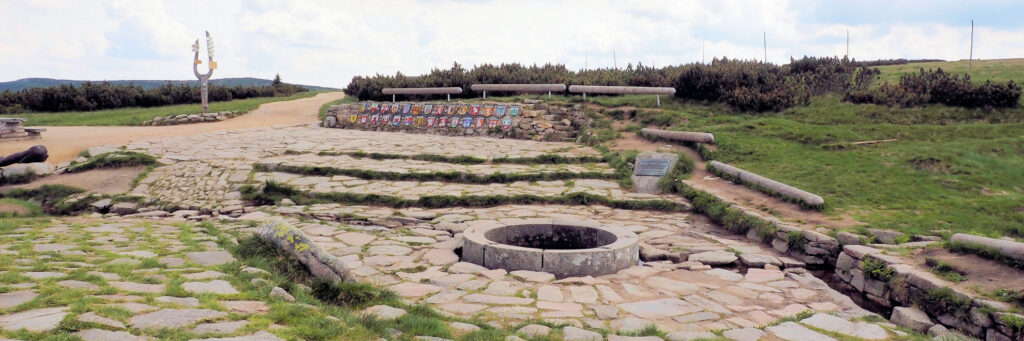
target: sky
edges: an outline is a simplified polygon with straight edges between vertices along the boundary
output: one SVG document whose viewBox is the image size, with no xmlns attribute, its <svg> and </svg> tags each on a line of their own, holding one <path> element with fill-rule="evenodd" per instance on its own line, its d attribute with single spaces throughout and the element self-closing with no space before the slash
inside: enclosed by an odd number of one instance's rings
<svg viewBox="0 0 1024 341">
<path fill-rule="evenodd" d="M 278 73 L 285 82 L 344 88 L 354 75 L 395 74 L 417 75 L 458 62 L 466 67 L 485 63 L 564 64 L 571 69 L 623 67 L 628 63 L 659 66 L 708 61 L 715 57 L 767 60 L 781 64 L 802 56 L 843 56 L 846 52 L 846 36 L 849 31 L 849 56 L 859 60 L 902 58 L 956 60 L 969 58 L 971 23 L 974 19 L 974 59 L 1024 58 L 1024 1 L 873 1 L 766 1 L 744 0 L 686 1 L 682 0 L 480 1 L 456 0 L 395 1 L 155 0 L 22 0 L 0 2 L 0 81 L 37 77 L 89 80 L 145 79 L 193 79 L 191 44 L 208 30 L 214 38 L 218 67 L 212 78 L 239 77 L 271 78 Z M 202 39 L 201 71 L 205 70 L 206 45 Z"/>
</svg>

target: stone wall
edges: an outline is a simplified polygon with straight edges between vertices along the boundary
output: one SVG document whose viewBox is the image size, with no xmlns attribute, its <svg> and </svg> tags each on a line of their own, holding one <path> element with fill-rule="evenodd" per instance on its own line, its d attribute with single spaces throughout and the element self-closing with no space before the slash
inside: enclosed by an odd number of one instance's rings
<svg viewBox="0 0 1024 341">
<path fill-rule="evenodd" d="M 364 102 L 331 106 L 323 122 L 323 127 L 334 128 L 399 132 L 456 136 L 484 136 L 502 138 L 530 139 L 540 141 L 575 141 L 580 128 L 591 124 L 584 114 L 582 105 L 550 105 L 542 101 L 525 100 L 516 103 L 480 102 L 401 102 L 397 103 L 379 102 Z M 504 106 L 506 112 L 500 118 L 497 113 L 486 116 L 481 114 L 461 113 L 460 108 L 478 106 L 481 112 L 485 106 Z M 427 105 L 435 106 L 440 105 L 444 108 L 442 114 L 427 115 L 414 113 L 406 108 L 417 106 L 422 110 Z M 398 105 L 399 109 L 382 113 L 365 109 L 372 105 L 382 106 Z M 398 115 L 402 118 L 396 126 L 393 121 L 394 115 Z M 511 107 L 518 107 L 518 114 L 511 116 Z M 453 127 L 450 120 L 457 117 L 460 121 Z M 463 123 L 467 117 L 472 121 L 467 128 Z M 382 118 L 388 115 L 392 116 L 387 125 Z M 444 127 L 438 125 L 443 117 L 446 123 Z M 373 123 L 373 115 L 379 116 L 377 122 Z M 454 112 L 449 113 L 448 107 L 455 107 Z M 476 119 L 482 119 L 482 125 Z"/>
<path fill-rule="evenodd" d="M 995 340 L 1024 340 L 1024 333 L 1007 324 L 1004 315 L 1009 315 L 1007 319 L 1024 319 L 1024 316 L 1008 313 L 1011 307 L 1005 303 L 976 298 L 971 294 L 955 287 L 931 273 L 905 263 L 901 258 L 882 254 L 881 250 L 861 245 L 845 245 L 836 262 L 835 275 L 848 290 L 861 293 L 866 299 L 881 306 L 889 308 L 919 306 L 932 290 L 948 288 L 964 302 L 970 302 L 968 307 L 963 305 L 961 314 L 922 309 L 926 315 L 917 313 L 921 318 L 915 319 L 915 324 L 925 329 L 930 328 L 937 323 L 949 328 L 954 328 L 973 336 L 990 341 Z M 876 264 L 883 263 L 892 271 L 890 279 L 879 278 L 868 273 L 871 269 L 865 269 L 868 257 Z M 905 310 L 910 308 L 898 308 L 893 314 L 893 323 L 899 323 L 907 319 Z"/>
<path fill-rule="evenodd" d="M 244 113 L 233 111 L 220 111 L 222 112 L 217 112 L 201 114 L 186 114 L 162 116 L 143 122 L 143 125 L 150 126 L 175 125 L 195 123 L 220 121 L 235 117 Z"/>
</svg>

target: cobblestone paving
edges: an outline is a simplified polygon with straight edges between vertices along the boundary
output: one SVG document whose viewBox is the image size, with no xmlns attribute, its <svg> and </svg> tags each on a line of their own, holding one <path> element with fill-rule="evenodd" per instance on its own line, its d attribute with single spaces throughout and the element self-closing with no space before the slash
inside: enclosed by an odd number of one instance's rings
<svg viewBox="0 0 1024 341">
<path fill-rule="evenodd" d="M 224 336 L 261 340 L 309 338 L 280 316 L 314 308 L 281 300 L 290 294 L 312 303 L 305 289 L 271 293 L 270 274 L 238 264 L 222 248 L 255 226 L 233 220 L 261 221 L 278 216 L 303 231 L 327 251 L 339 257 L 358 280 L 388 288 L 408 303 L 423 303 L 458 321 L 445 324 L 458 337 L 486 325 L 509 330 L 522 338 L 581 340 L 682 340 L 723 338 L 737 340 L 830 340 L 834 337 L 884 339 L 904 333 L 888 323 L 868 323 L 878 318 L 812 275 L 801 262 L 783 256 L 759 241 L 728 233 L 696 214 L 622 210 L 600 206 L 514 205 L 485 208 L 404 209 L 332 204 L 245 207 L 237 188 L 270 179 L 308 190 L 387 194 L 410 198 L 424 195 L 561 194 L 579 191 L 621 199 L 682 199 L 676 196 L 639 195 L 622 189 L 614 181 L 586 179 L 488 184 L 364 180 L 345 176 L 321 177 L 275 172 L 252 172 L 253 164 L 259 162 L 403 172 L 424 171 L 461 171 L 470 173 L 609 170 L 608 165 L 464 165 L 408 160 L 365 160 L 342 156 L 318 156 L 319 151 L 356 151 L 404 154 L 469 155 L 482 158 L 532 156 L 550 153 L 569 156 L 598 155 L 595 150 L 570 144 L 297 127 L 235 131 L 134 143 L 127 147 L 160 157 L 168 165 L 155 168 L 132 192 L 186 209 L 208 208 L 207 214 L 193 210 L 148 214 L 145 220 L 115 217 L 72 220 L 19 228 L 1 236 L 6 246 L 0 292 L 0 326 L 10 338 L 29 339 L 59 328 L 77 330 L 84 339 L 147 337 L 185 339 Z M 538 217 L 593 221 L 638 233 L 643 259 L 653 260 L 607 276 L 556 279 L 545 273 L 488 269 L 460 261 L 461 232 L 470 226 L 490 221 Z M 408 313 L 399 307 L 374 306 L 363 313 L 391 320 Z M 652 325 L 662 332 L 657 336 L 633 337 L 616 335 L 649 331 Z M 198 227 L 188 220 L 226 219 Z M 390 339 L 412 339 L 421 335 L 391 334 Z"/>
</svg>

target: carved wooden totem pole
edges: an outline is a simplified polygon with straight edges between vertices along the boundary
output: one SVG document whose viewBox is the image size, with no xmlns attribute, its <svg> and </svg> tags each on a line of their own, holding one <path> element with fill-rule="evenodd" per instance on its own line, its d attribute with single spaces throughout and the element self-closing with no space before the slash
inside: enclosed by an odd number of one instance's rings
<svg viewBox="0 0 1024 341">
<path fill-rule="evenodd" d="M 206 33 L 208 56 L 208 72 L 204 74 L 200 74 L 198 71 L 198 65 L 203 63 L 199 58 L 199 42 L 198 38 L 192 46 L 192 49 L 195 54 L 193 68 L 195 76 L 199 79 L 201 88 L 201 98 L 203 113 L 207 113 L 208 105 L 208 84 L 213 72 L 217 67 L 217 63 L 213 60 L 215 52 L 213 40 L 208 31 Z"/>
</svg>

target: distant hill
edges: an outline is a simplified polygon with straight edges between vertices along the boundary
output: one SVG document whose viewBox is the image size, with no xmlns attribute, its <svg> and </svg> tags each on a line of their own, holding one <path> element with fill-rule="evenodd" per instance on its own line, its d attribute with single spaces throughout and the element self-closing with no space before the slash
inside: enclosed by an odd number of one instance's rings
<svg viewBox="0 0 1024 341">
<path fill-rule="evenodd" d="M 50 87 L 65 84 L 79 85 L 85 82 L 93 82 L 95 83 L 104 82 L 103 80 L 97 81 L 71 80 L 43 78 L 26 78 L 7 82 L 0 82 L 0 92 L 5 90 L 16 91 L 32 88 Z M 262 86 L 271 84 L 273 80 L 248 77 L 243 78 L 232 78 L 212 79 L 211 84 L 233 87 L 237 85 L 244 86 Z M 199 84 L 197 80 L 106 80 L 112 84 L 126 84 L 133 83 L 147 89 L 161 86 L 170 82 L 176 84 L 185 83 L 191 85 Z M 326 90 L 337 90 L 332 88 L 299 84 L 313 91 Z"/>
</svg>

